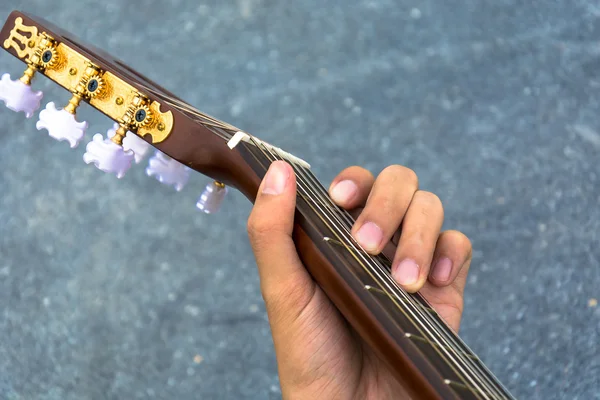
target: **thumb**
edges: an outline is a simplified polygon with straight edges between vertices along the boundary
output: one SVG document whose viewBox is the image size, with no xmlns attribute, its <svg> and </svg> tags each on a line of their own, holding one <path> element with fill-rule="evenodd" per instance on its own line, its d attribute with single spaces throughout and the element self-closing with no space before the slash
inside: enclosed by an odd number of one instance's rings
<svg viewBox="0 0 600 400">
<path fill-rule="evenodd" d="M 248 231 L 250 242 L 254 252 L 259 272 L 262 293 L 270 320 L 279 320 L 287 315 L 294 315 L 297 308 L 309 301 L 313 291 L 313 281 L 299 258 L 292 237 L 296 200 L 296 178 L 292 167 L 284 161 L 275 161 L 271 165 L 259 188 L 256 200 L 248 221 Z"/>
</svg>

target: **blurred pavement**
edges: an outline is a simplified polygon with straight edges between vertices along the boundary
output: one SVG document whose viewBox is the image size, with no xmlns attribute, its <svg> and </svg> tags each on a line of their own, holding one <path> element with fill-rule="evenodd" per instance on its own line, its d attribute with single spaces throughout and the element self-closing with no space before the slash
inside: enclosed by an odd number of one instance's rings
<svg viewBox="0 0 600 400">
<path fill-rule="evenodd" d="M 91 43 L 110 52 L 207 113 L 227 121 L 308 160 L 325 183 L 350 164 L 364 165 L 376 173 L 389 164 L 404 164 L 417 171 L 423 188 L 436 192 L 446 204 L 446 227 L 465 231 L 475 246 L 462 336 L 519 399 L 600 400 L 600 308 L 592 301 L 600 296 L 600 8 L 595 2 L 579 0 L 530 1 L 508 0 L 306 0 L 291 2 L 268 0 L 75 1 L 3 0 L 0 5 L 2 20 L 15 8 L 43 16 Z M 195 211 L 195 202 L 207 180 L 198 174 L 181 194 L 145 176 L 142 166 L 132 170 L 121 182 L 82 163 L 83 147 L 74 151 L 35 129 L 35 121 L 1 108 L 0 188 L 0 399 L 280 399 L 275 359 L 254 263 L 244 228 L 251 205 L 238 193 L 231 194 L 219 216 L 205 216 Z M 80 115 L 91 123 L 88 137 L 109 128 L 112 123 L 86 105 Z M 45 101 L 67 102 L 70 95 L 43 78 L 34 83 L 46 93 Z M 24 65 L 0 51 L 0 70 L 18 77 Z"/>
</svg>

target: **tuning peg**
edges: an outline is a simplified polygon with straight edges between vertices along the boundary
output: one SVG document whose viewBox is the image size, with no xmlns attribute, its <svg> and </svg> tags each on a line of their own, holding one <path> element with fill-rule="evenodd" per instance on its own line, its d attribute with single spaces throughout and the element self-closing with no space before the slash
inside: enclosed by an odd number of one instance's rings
<svg viewBox="0 0 600 400">
<path fill-rule="evenodd" d="M 155 177 L 158 181 L 164 184 L 173 186 L 177 191 L 181 191 L 187 183 L 189 179 L 190 172 L 189 168 L 159 151 L 157 151 L 155 155 L 149 160 L 149 164 L 146 170 L 147 175 L 151 177 Z"/>
<path fill-rule="evenodd" d="M 112 136 L 112 139 L 104 139 L 103 134 L 98 134 L 94 135 L 93 140 L 88 143 L 83 159 L 86 164 L 94 163 L 97 168 L 105 172 L 115 174 L 120 180 L 130 168 L 134 160 L 134 154 L 132 150 L 126 150 L 122 147 L 123 137 L 126 131 L 125 128 L 119 127 Z"/>
<path fill-rule="evenodd" d="M 77 147 L 83 137 L 88 126 L 88 122 L 78 122 L 75 117 L 74 110 L 71 112 L 69 107 L 71 104 L 64 109 L 57 109 L 54 103 L 50 102 L 41 112 L 36 126 L 38 130 L 47 129 L 50 136 L 59 141 L 69 141 L 71 149 Z"/>
<path fill-rule="evenodd" d="M 44 94 L 40 91 L 34 91 L 31 87 L 30 83 L 35 70 L 29 68 L 20 80 L 12 81 L 9 74 L 3 74 L 0 83 L 0 100 L 5 103 L 6 107 L 16 112 L 24 112 L 26 117 L 30 119 L 39 108 Z"/>
<path fill-rule="evenodd" d="M 132 150 L 134 154 L 136 164 L 139 164 L 145 157 L 149 151 L 152 147 L 149 143 L 135 134 L 130 131 L 128 131 L 123 141 L 123 148 L 125 151 Z M 119 124 L 115 123 L 112 129 L 107 131 L 107 136 L 109 139 L 113 137 L 119 127 Z"/>
<path fill-rule="evenodd" d="M 204 191 L 200 197 L 196 205 L 198 209 L 202 211 L 207 214 L 213 214 L 217 212 L 220 208 L 224 200 L 227 193 L 227 187 L 223 183 L 215 181 L 207 185 Z"/>
<path fill-rule="evenodd" d="M 83 99 L 93 99 L 105 92 L 106 88 L 105 82 L 101 74 L 101 69 L 90 62 L 88 64 L 83 77 L 77 85 L 72 91 L 72 96 L 67 106 L 63 109 L 58 110 L 53 102 L 48 103 L 45 109 L 40 113 L 40 118 L 36 126 L 38 130 L 47 129 L 50 136 L 60 141 L 65 140 L 69 141 L 71 148 L 76 147 L 83 137 L 88 126 L 88 122 L 77 122 L 75 117 L 76 111 Z"/>
</svg>

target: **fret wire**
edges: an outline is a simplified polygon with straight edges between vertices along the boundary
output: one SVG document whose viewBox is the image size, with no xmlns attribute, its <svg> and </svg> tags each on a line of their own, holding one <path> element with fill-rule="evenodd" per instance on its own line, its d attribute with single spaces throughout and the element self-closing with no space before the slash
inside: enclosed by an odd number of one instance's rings
<svg viewBox="0 0 600 400">
<path fill-rule="evenodd" d="M 398 308 L 412 323 L 414 327 L 427 337 L 419 328 L 412 316 L 408 314 L 406 310 L 396 304 L 394 297 L 388 294 L 388 298 L 395 303 Z M 313 206 L 314 201 L 312 205 L 311 202 L 307 202 L 307 204 L 321 219 L 329 228 L 333 230 L 329 224 L 320 216 L 318 212 Z M 350 252 L 357 262 L 364 268 L 364 266 L 360 260 L 356 256 L 351 250 Z M 377 282 L 380 281 L 375 277 L 374 277 L 368 269 L 365 269 L 369 276 Z M 268 157 L 263 149 L 261 149 L 258 143 L 253 141 L 256 147 L 258 147 L 264 155 Z M 302 185 L 302 181 L 298 181 L 298 188 L 301 190 L 305 190 Z M 447 364 L 460 378 L 461 374 L 456 372 L 457 371 L 452 368 L 452 364 L 449 363 Z M 392 317 L 392 323 L 398 327 L 401 331 L 403 330 Z M 475 396 L 479 398 L 479 393 L 474 393 Z M 357 279 L 361 280 L 354 273 L 353 274 Z M 444 360 L 445 358 L 443 355 L 442 357 Z M 268 160 L 271 162 L 274 160 Z M 269 167 L 265 167 L 266 170 Z M 258 159 L 256 160 L 260 163 Z"/>
<path fill-rule="evenodd" d="M 472 373 L 478 372 L 474 375 L 481 379 L 481 374 L 484 378 L 483 383 L 491 394 L 495 394 L 512 398 L 509 392 L 485 365 L 462 340 L 459 336 L 454 334 L 445 321 L 438 316 L 440 315 L 434 312 L 431 316 L 435 324 L 441 331 L 443 340 L 452 342 L 453 346 L 460 350 L 458 354 L 473 354 L 467 359 L 462 361 Z M 336 207 L 324 188 L 312 173 L 312 171 L 304 169 L 315 185 L 323 195 L 323 198 Z M 418 306 L 424 309 L 431 307 L 430 303 L 418 293 L 413 294 L 409 294 L 410 297 L 421 301 L 424 305 L 418 304 Z M 338 208 L 342 216 L 344 217 L 351 227 L 353 222 L 349 213 L 342 208 Z M 382 260 L 377 256 L 375 261 L 382 262 Z M 381 254 L 386 261 L 390 262 L 385 255 Z"/>
<path fill-rule="evenodd" d="M 409 303 L 410 304 L 414 306 L 418 309 L 423 307 L 421 304 L 417 303 L 415 303 L 415 299 L 414 299 L 405 292 L 402 290 L 398 290 L 402 297 L 406 298 L 406 299 Z M 431 325 L 431 322 L 433 321 L 427 321 L 430 325 L 435 333 L 439 329 L 436 329 L 434 325 Z M 384 270 L 384 276 L 395 283 Z M 329 196 L 320 196 L 321 200 L 324 198 L 328 198 L 330 201 Z M 351 236 L 349 231 L 346 228 L 346 233 L 350 236 Z M 437 338 L 433 335 L 432 334 L 434 341 L 437 341 Z M 447 340 L 445 338 L 441 337 L 442 340 L 447 342 Z M 452 348 L 451 344 L 447 346 L 447 348 Z M 427 320 L 427 316 L 426 318 L 422 313 L 421 315 L 425 317 L 424 319 Z M 367 253 L 363 251 L 363 253 L 367 254 Z M 438 332 L 437 332 L 438 334 L 440 333 Z M 401 288 L 396 288 L 399 289 Z M 439 345 L 442 346 L 444 345 Z"/>
<path fill-rule="evenodd" d="M 457 371 L 454 367 L 452 363 L 448 362 L 448 361 L 445 356 L 438 351 L 438 354 L 443 357 L 441 358 L 446 360 L 446 365 L 452 369 L 459 377 L 463 375 Z M 251 139 L 251 140 L 254 145 L 254 147 L 257 147 L 268 159 L 268 156 L 265 151 L 265 149 L 270 153 L 272 154 L 270 150 L 268 148 L 262 149 L 264 148 L 261 148 L 260 144 L 255 141 Z M 408 317 L 410 321 L 413 321 L 413 325 L 418 329 L 418 326 L 410 316 L 406 314 L 405 310 L 396 303 L 396 307 Z M 376 281 L 378 281 L 378 279 L 372 276 L 371 271 L 365 268 L 361 261 L 356 257 L 356 255 L 351 252 L 353 256 L 359 263 L 371 276 Z M 489 393 L 487 393 L 484 391 L 480 389 L 478 389 L 478 393 L 474 393 L 476 397 L 483 395 L 487 397 Z M 311 203 L 306 203 L 316 212 L 318 216 L 319 215 L 317 211 L 312 207 Z M 299 184 L 300 189 L 303 189 L 302 184 L 301 186 L 302 181 L 300 179 Z M 390 295 L 388 297 L 394 302 L 395 302 L 394 297 Z M 406 298 L 410 303 L 411 299 L 413 301 L 410 297 L 406 297 Z M 421 331 L 421 333 L 425 335 L 426 336 L 430 336 L 426 334 Z M 433 336 L 434 342 L 438 340 Z M 261 163 L 257 158 L 257 160 L 262 166 L 262 161 Z M 256 157 L 253 153 L 253 156 L 256 160 Z M 449 355 L 451 359 L 452 359 L 452 355 Z M 325 221 L 321 218 L 323 222 L 327 222 Z M 434 346 L 431 347 L 435 350 Z M 274 160 L 268 160 L 271 162 Z M 326 225 L 328 225 L 329 226 L 330 225 L 326 223 Z M 414 309 L 411 313 L 415 311 Z M 294 165 L 292 162 L 292 166 Z M 267 168 L 263 166 L 265 169 Z M 475 385 L 477 386 L 476 382 Z M 393 322 L 396 323 L 396 321 Z M 463 373 L 464 375 L 464 370 Z"/>
<path fill-rule="evenodd" d="M 439 327 L 442 332 L 446 334 L 452 343 L 453 341 L 455 345 L 456 344 L 457 344 L 455 340 L 454 340 L 457 336 L 446 332 L 449 328 L 445 323 L 444 321 L 444 326 L 439 326 L 440 325 L 437 320 L 434 320 L 434 321 Z M 340 208 L 340 212 L 350 227 L 350 229 L 353 224 L 353 220 L 352 222 L 350 215 L 346 212 L 344 213 L 345 210 L 341 209 Z M 423 298 L 419 294 L 415 294 L 413 295 L 409 294 L 409 296 L 417 298 L 417 296 L 421 298 L 425 304 L 429 307 L 431 307 L 431 305 Z M 327 198 L 331 204 L 334 204 L 331 200 L 329 196 L 327 196 L 323 195 L 323 198 Z M 320 183 L 316 180 L 316 176 L 314 179 L 311 179 L 316 182 L 319 187 Z M 388 261 L 389 263 L 389 260 L 384 255 L 383 259 Z M 466 350 L 472 352 L 471 350 L 467 348 L 463 350 Z M 325 192 L 323 187 L 321 192 Z M 310 177 L 310 171 L 308 171 Z M 376 260 L 380 262 L 382 261 L 380 260 Z M 461 346 L 455 346 L 458 347 L 463 347 Z M 477 364 L 475 367 L 477 368 Z M 484 371 L 479 371 L 482 372 Z"/>
<path fill-rule="evenodd" d="M 504 396 L 508 394 L 508 390 L 496 379 L 488 368 L 477 357 L 478 362 L 474 363 L 474 367 L 484 376 L 487 382 L 487 386 L 491 387 L 493 392 L 494 390 Z M 464 342 L 459 336 L 452 333 L 451 329 L 443 319 L 439 318 L 439 315 L 433 315 L 434 321 L 457 348 L 462 348 L 463 352 L 475 354 Z M 333 205 L 335 204 L 327 194 L 314 175 L 310 170 L 307 170 L 307 176 L 308 174 L 313 182 L 315 182 L 317 187 L 320 187 L 323 198 L 325 198 Z M 352 217 L 346 210 L 339 208 L 340 212 L 350 227 L 353 225 Z M 418 293 L 408 295 L 417 298 L 423 302 L 429 307 L 432 307 L 427 300 L 423 296 Z M 381 252 L 381 257 L 391 263 L 387 257 Z M 382 260 L 376 260 L 380 262 Z"/>
<path fill-rule="evenodd" d="M 467 384 L 461 383 L 456 382 L 461 387 L 466 388 L 470 391 L 479 399 L 480 397 L 481 391 L 477 391 Z M 413 323 L 413 327 L 419 327 L 413 321 L 412 317 L 406 313 L 406 311 L 401 308 L 399 308 L 402 313 Z M 266 170 L 269 168 L 266 166 L 258 159 L 255 154 L 251 152 L 251 154 L 256 161 Z M 318 216 L 318 213 L 311 203 L 315 203 L 313 202 L 306 201 L 306 203 Z M 383 312 L 388 313 L 381 302 L 376 302 Z M 348 270 L 358 281 L 362 280 L 352 270 Z M 391 318 L 392 323 L 398 327 L 401 331 L 404 329 L 399 326 L 397 321 Z M 394 298 L 385 292 L 381 292 L 386 293 L 387 297 L 394 302 Z M 309 220 L 306 221 L 314 228 L 317 229 L 313 223 Z M 259 147 L 259 144 L 251 139 L 255 146 L 255 147 Z M 360 264 L 360 262 L 352 252 L 350 249 L 349 251 Z M 301 181 L 299 181 L 298 187 L 303 191 L 303 187 L 300 185 Z M 445 378 L 444 382 L 455 382 L 453 381 Z M 324 221 L 322 217 L 320 217 L 321 221 L 325 223 L 329 227 L 326 221 Z M 264 156 L 266 154 L 264 150 L 260 149 Z M 376 281 L 378 280 L 369 273 L 370 276 Z M 422 353 L 420 349 L 417 348 L 418 351 Z M 432 346 L 435 352 L 435 346 Z M 453 367 L 449 364 L 447 364 L 451 368 Z M 428 356 L 422 355 L 426 358 Z M 273 162 L 270 159 L 269 162 Z"/>
<path fill-rule="evenodd" d="M 508 391 L 495 379 L 489 379 L 493 375 L 477 357 L 478 362 L 476 363 L 471 359 L 463 360 L 463 361 L 473 373 L 473 367 L 469 364 L 474 364 L 475 368 L 484 378 L 483 384 L 489 388 L 491 393 L 495 392 L 502 396 L 507 395 Z M 445 336 L 444 340 L 447 341 L 449 339 L 455 347 L 463 349 L 459 354 L 463 352 L 474 354 L 470 348 L 456 335 L 452 333 L 446 322 L 441 319 L 438 315 L 432 315 L 433 321 L 440 329 L 439 329 Z M 317 188 L 320 186 L 322 198 L 326 199 L 333 205 L 335 205 L 324 189 L 309 169 L 307 173 Z M 351 227 L 353 223 L 350 215 L 346 210 L 339 208 L 340 212 L 345 218 Z M 410 297 L 423 301 L 428 307 L 432 307 L 427 300 L 423 298 L 420 294 L 416 293 L 417 294 L 408 294 Z M 384 259 L 388 258 L 384 255 L 382 255 Z M 501 389 L 505 392 L 507 393 L 502 393 Z M 501 386 L 500 390 L 497 386 Z M 375 260 L 380 262 L 382 260 Z"/>
<path fill-rule="evenodd" d="M 228 130 L 237 131 L 238 129 L 231 125 L 218 120 L 206 114 L 202 113 L 188 104 L 180 100 L 170 96 L 159 93 L 152 89 L 142 85 L 148 90 L 152 92 L 157 93 L 162 97 L 169 97 L 171 100 L 171 105 L 176 108 L 187 113 L 189 113 L 201 119 L 197 121 L 204 125 L 210 130 L 225 140 L 229 140 L 232 134 L 228 132 L 219 132 L 216 130 Z M 338 222 L 342 222 L 339 217 L 340 217 L 351 223 L 349 215 L 345 210 L 341 209 L 331 202 L 330 196 L 322 196 L 328 199 L 332 207 L 329 207 L 329 204 L 325 203 L 327 207 L 333 214 L 338 216 Z M 488 375 L 493 375 L 482 362 L 474 365 L 480 372 L 484 372 L 484 376 L 491 384 L 492 391 L 496 391 L 498 390 L 490 380 Z M 460 338 L 455 335 L 448 335 L 442 328 L 441 332 L 448 336 L 453 343 L 457 344 L 456 339 L 459 340 L 458 346 L 472 353 L 470 349 Z M 313 185 L 318 189 L 325 190 L 316 179 L 310 170 L 308 170 L 309 179 L 316 181 L 317 185 Z M 371 256 L 371 261 L 377 261 L 383 265 L 385 261 L 390 262 L 387 257 L 383 257 L 383 261 L 377 257 L 377 259 Z M 421 295 L 419 300 L 421 300 L 430 307 L 429 303 Z M 432 321 L 440 328 L 442 327 L 436 318 Z M 411 295 L 406 299 L 409 301 L 414 301 L 417 299 L 413 299 L 413 295 Z M 440 319 L 446 328 L 449 329 L 445 321 Z M 490 386 L 487 382 L 483 381 L 485 386 Z M 261 147 L 254 141 L 253 141 L 256 147 Z M 442 337 L 443 341 L 447 341 L 447 338 Z M 301 166 L 297 166 L 299 169 L 304 170 Z M 485 371 L 481 371 L 481 367 L 483 367 Z M 434 325 L 431 327 L 436 331 Z M 469 365 L 467 369 L 472 369 Z M 499 381 L 494 383 L 498 385 Z M 260 151 L 264 153 L 264 149 Z M 386 271 L 384 269 L 384 277 Z M 506 389 L 502 389 L 508 393 Z"/>
<path fill-rule="evenodd" d="M 486 391 L 488 391 L 489 389 L 490 394 L 494 392 L 500 393 L 500 396 L 504 396 L 508 394 L 503 394 L 502 395 L 498 389 L 499 388 L 494 387 L 494 382 L 490 381 L 489 377 L 487 377 L 484 371 L 484 375 L 485 381 L 484 379 L 483 383 L 485 387 L 486 385 L 488 390 L 484 391 L 480 389 L 479 390 L 480 393 L 486 395 Z M 329 196 L 323 196 L 326 198 L 332 203 L 331 205 L 325 204 L 330 211 L 335 214 L 338 214 L 343 218 L 349 219 L 349 214 L 344 210 L 339 208 L 334 204 L 330 200 Z M 220 133 L 222 132 L 214 132 L 217 130 L 213 128 L 214 129 L 208 128 L 212 131 L 219 136 L 225 140 L 226 140 L 230 139 L 232 134 L 228 132 Z M 488 373 L 489 374 L 493 376 L 485 366 L 480 363 L 476 364 L 475 365 L 476 369 L 481 373 L 482 372 L 480 367 L 484 367 L 484 368 Z M 266 155 L 264 150 L 260 149 L 260 144 L 253 140 L 252 141 L 252 142 L 262 153 Z M 472 366 L 467 363 L 465 363 L 465 360 L 462 360 L 463 364 L 467 364 L 466 366 L 473 374 Z M 437 326 L 441 328 L 440 323 L 441 322 L 435 319 L 433 321 Z M 463 342 L 463 346 L 464 350 L 472 352 Z M 407 298 L 407 301 L 414 301 L 417 299 L 413 299 L 412 296 Z M 421 299 L 424 303 L 428 305 L 429 304 L 425 299 L 421 298 Z M 445 321 L 441 320 L 441 321 L 447 329 L 449 329 L 445 323 Z M 450 339 L 455 342 L 454 340 L 455 336 L 450 335 Z M 432 336 L 434 340 L 434 342 L 440 339 L 436 339 L 435 336 Z M 482 378 L 476 375 L 478 374 L 474 374 L 476 378 L 480 379 Z M 445 341 L 447 341 L 447 338 L 443 337 L 441 338 Z M 460 353 L 455 350 L 456 354 L 460 356 Z M 383 263 L 381 259 L 379 259 L 375 261 L 379 261 L 381 263 Z M 402 309 L 397 303 L 396 306 L 400 309 Z M 442 330 L 442 333 L 445 333 L 447 337 L 449 335 Z M 320 190 L 324 191 L 324 188 L 321 186 Z M 438 330 L 433 326 L 434 332 Z M 449 366 L 453 369 L 451 364 L 448 363 L 448 367 Z M 317 187 L 319 187 L 320 185 L 317 180 Z M 307 171 L 310 173 L 309 176 L 312 175 L 311 171 Z M 316 180 L 316 176 L 315 178 L 313 174 L 313 180 Z M 423 306 L 419 305 L 417 306 L 423 308 Z M 413 319 L 408 316 L 410 321 L 411 320 Z M 451 344 L 450 346 L 445 347 L 452 348 Z M 270 152 L 271 153 L 270 149 L 266 149 Z M 302 168 L 303 167 L 297 166 L 298 168 Z M 361 265 L 360 260 L 357 260 Z M 431 326 L 431 321 L 426 321 L 429 322 Z M 384 258 L 384 262 L 386 260 L 385 256 Z M 509 392 L 504 389 L 504 390 L 507 393 Z M 492 394 L 495 398 L 496 396 Z M 471 360 L 466 360 L 469 361 L 473 361 Z M 355 258 L 357 257 L 353 255 Z M 458 374 L 459 376 L 462 374 Z M 496 381 L 496 385 L 498 384 Z M 393 299 L 392 297 L 389 298 Z M 453 371 L 457 372 L 456 370 Z M 222 129 L 224 128 L 219 128 Z M 446 357 L 441 357 L 444 358 Z"/>
<path fill-rule="evenodd" d="M 471 380 L 471 381 L 474 385 L 478 387 L 478 390 L 487 397 L 487 395 L 484 390 L 481 389 L 477 386 L 479 386 L 476 382 L 479 377 L 478 378 L 475 374 L 474 376 L 469 376 L 468 370 L 472 370 L 470 366 L 463 360 L 462 365 L 454 360 L 455 362 L 454 366 L 455 366 L 462 371 L 462 374 L 457 371 L 453 368 L 453 364 L 448 362 L 447 365 L 453 369 L 458 376 L 463 376 L 463 380 L 466 376 L 467 377 L 469 378 L 466 380 Z M 436 337 L 435 335 L 431 334 L 430 335 L 435 343 L 436 341 L 439 346 L 440 350 L 443 350 L 452 349 L 452 347 L 447 341 L 444 337 Z M 431 321 L 427 318 L 426 314 L 423 314 L 420 309 L 416 306 L 412 305 L 414 306 L 413 312 L 420 315 L 424 321 L 425 321 L 429 324 L 430 328 L 426 328 L 427 330 L 431 329 L 435 334 L 436 330 L 435 326 L 431 324 Z M 457 355 L 460 360 L 460 354 L 459 354 L 455 351 L 454 358 L 452 354 L 448 354 L 446 355 L 451 359 L 456 358 Z M 395 281 L 393 281 L 389 275 L 387 275 L 383 270 L 379 272 L 383 272 L 385 277 L 387 277 L 389 281 L 392 281 L 395 285 Z M 409 297 L 404 292 L 404 296 L 409 302 L 414 301 L 414 300 Z M 439 342 L 440 339 L 445 342 L 448 343 L 448 346 L 445 346 L 440 343 Z M 262 148 L 263 154 L 265 149 L 272 154 L 272 153 L 269 148 L 264 148 L 263 150 Z M 444 359 L 447 358 L 443 356 L 442 352 L 437 351 Z M 396 306 L 401 310 L 402 310 L 402 306 L 401 308 L 396 302 Z M 368 271 L 368 268 L 367 270 L 361 262 L 361 266 L 362 264 L 364 269 Z M 351 242 L 352 246 L 355 247 L 354 243 Z M 393 286 L 391 287 L 392 291 L 394 291 Z M 359 251 L 357 251 L 358 254 L 362 253 Z M 486 386 L 485 382 L 481 382 Z M 364 259 L 364 255 L 361 254 L 361 255 Z M 294 166 L 293 162 L 292 164 L 292 168 Z M 385 285 L 389 285 L 389 282 Z M 273 156 L 277 159 L 275 155 Z M 418 327 L 417 323 L 415 325 Z M 445 352 L 447 353 L 447 351 L 443 351 Z M 401 290 L 400 293 L 402 294 Z M 389 298 L 393 299 L 392 297 Z M 439 331 L 438 334 L 439 336 Z M 429 335 L 424 335 L 427 336 Z M 466 372 L 465 370 L 466 367 Z M 493 392 L 493 387 L 492 390 Z"/>
</svg>

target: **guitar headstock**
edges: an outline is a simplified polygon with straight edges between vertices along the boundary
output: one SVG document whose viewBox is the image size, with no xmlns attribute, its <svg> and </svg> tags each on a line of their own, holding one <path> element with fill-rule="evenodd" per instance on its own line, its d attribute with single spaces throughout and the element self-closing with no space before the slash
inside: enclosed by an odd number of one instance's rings
<svg viewBox="0 0 600 400">
<path fill-rule="evenodd" d="M 216 180 L 209 186 L 198 202 L 198 208 L 206 212 L 215 212 L 225 192 L 225 184 L 234 186 L 252 200 L 255 196 L 263 166 L 253 159 L 244 144 L 237 146 L 241 139 L 252 137 L 232 126 L 200 112 L 104 51 L 87 44 L 42 18 L 16 11 L 10 14 L 0 33 L 0 46 L 25 63 L 27 68 L 20 79 L 14 81 L 5 73 L 0 81 L 0 98 L 12 111 L 23 112 L 28 119 L 41 107 L 42 92 L 32 89 L 32 79 L 41 74 L 72 93 L 71 101 L 61 107 L 50 101 L 39 115 L 38 130 L 45 129 L 55 139 L 68 142 L 72 148 L 77 147 L 84 136 L 88 123 L 76 120 L 77 109 L 84 101 L 116 122 L 107 131 L 106 135 L 96 134 L 86 148 L 83 161 L 120 178 L 133 164 L 141 162 L 153 146 L 158 152 L 150 159 L 146 173 L 180 191 L 187 183 L 191 171 L 195 170 Z"/>
</svg>

